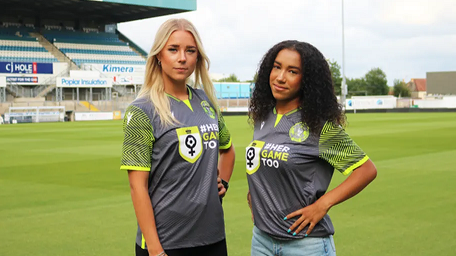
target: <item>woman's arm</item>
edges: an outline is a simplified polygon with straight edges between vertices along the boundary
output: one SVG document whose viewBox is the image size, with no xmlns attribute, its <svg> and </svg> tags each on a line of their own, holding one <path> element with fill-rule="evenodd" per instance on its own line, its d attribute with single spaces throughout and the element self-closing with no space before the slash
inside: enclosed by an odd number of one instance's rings
<svg viewBox="0 0 456 256">
<path fill-rule="evenodd" d="M 128 175 L 130 184 L 131 194 L 133 204 L 138 223 L 142 232 L 147 245 L 148 251 L 151 256 L 157 255 L 164 251 L 158 237 L 153 210 L 148 191 L 148 184 L 149 172 L 145 171 L 139 171 L 129 170 Z"/>
<path fill-rule="evenodd" d="M 364 189 L 370 182 L 374 180 L 377 175 L 377 171 L 375 166 L 371 160 L 368 160 L 354 171 L 351 175 L 338 186 L 321 197 L 314 203 L 290 214 L 285 217 L 286 220 L 298 216 L 300 216 L 298 220 L 290 227 L 289 232 L 290 232 L 297 228 L 294 233 L 298 233 L 308 225 L 310 225 L 306 233 L 306 236 L 310 234 L 315 226 L 326 214 L 330 209 L 332 207 L 354 196 Z"/>
<path fill-rule="evenodd" d="M 231 146 L 227 149 L 220 149 L 219 152 L 218 170 L 219 176 L 222 179 L 228 183 L 230 179 L 233 171 L 235 159 L 235 153 L 234 146 L 232 143 Z M 226 191 L 222 184 L 220 182 L 219 185 L 219 194 L 220 196 L 224 196 Z"/>
</svg>

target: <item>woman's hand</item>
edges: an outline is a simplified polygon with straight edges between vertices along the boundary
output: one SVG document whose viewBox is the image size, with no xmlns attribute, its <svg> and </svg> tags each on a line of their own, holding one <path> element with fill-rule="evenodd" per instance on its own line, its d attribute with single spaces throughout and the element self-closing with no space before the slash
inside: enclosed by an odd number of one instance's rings
<svg viewBox="0 0 456 256">
<path fill-rule="evenodd" d="M 323 218 L 330 208 L 354 196 L 364 189 L 377 175 L 377 171 L 375 166 L 371 160 L 369 159 L 354 171 L 350 176 L 334 189 L 325 194 L 314 203 L 308 206 L 294 212 L 286 216 L 285 219 L 290 219 L 297 216 L 300 216 L 290 228 L 288 231 L 289 233 L 295 230 L 293 235 L 297 234 L 309 224 L 309 228 L 307 231 L 305 236 L 310 234 L 317 223 Z"/>
<path fill-rule="evenodd" d="M 226 190 L 223 184 L 222 185 L 222 181 L 220 177 L 217 177 L 218 189 L 219 192 L 218 193 L 219 196 L 223 198 L 225 196 L 226 192 Z"/>
<path fill-rule="evenodd" d="M 317 202 L 291 213 L 286 216 L 285 219 L 291 219 L 295 217 L 300 216 L 289 229 L 288 232 L 289 233 L 293 232 L 293 236 L 301 232 L 308 224 L 309 226 L 305 236 L 308 236 L 312 231 L 315 226 L 327 213 L 329 209 L 321 204 L 318 200 Z"/>
</svg>

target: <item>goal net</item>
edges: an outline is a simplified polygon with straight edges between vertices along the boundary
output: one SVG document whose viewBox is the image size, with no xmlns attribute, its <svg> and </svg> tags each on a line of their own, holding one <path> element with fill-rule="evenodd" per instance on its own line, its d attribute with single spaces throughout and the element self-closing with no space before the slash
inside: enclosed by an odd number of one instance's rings
<svg viewBox="0 0 456 256">
<path fill-rule="evenodd" d="M 22 123 L 55 122 L 63 122 L 65 118 L 65 106 L 38 106 L 36 107 L 10 107 L 8 112 L 5 115 L 5 123 Z"/>
</svg>

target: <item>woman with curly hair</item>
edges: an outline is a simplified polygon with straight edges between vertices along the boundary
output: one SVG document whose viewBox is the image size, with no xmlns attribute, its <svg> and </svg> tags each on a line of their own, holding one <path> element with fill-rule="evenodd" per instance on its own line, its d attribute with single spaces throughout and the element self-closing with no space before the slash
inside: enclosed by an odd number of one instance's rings
<svg viewBox="0 0 456 256">
<path fill-rule="evenodd" d="M 360 192 L 377 176 L 376 166 L 344 130 L 345 116 L 335 94 L 328 63 L 320 51 L 308 43 L 296 41 L 283 41 L 272 47 L 266 54 L 260 64 L 258 75 L 249 108 L 249 120 L 254 126 L 254 138 L 246 150 L 246 164 L 249 188 L 248 200 L 251 208 L 254 224 L 251 255 L 282 255 L 286 256 L 311 255 L 336 255 L 333 238 L 334 228 L 327 213 L 331 207 L 346 200 Z M 347 179 L 334 189 L 326 193 L 335 169 L 346 175 L 352 173 Z"/>
</svg>

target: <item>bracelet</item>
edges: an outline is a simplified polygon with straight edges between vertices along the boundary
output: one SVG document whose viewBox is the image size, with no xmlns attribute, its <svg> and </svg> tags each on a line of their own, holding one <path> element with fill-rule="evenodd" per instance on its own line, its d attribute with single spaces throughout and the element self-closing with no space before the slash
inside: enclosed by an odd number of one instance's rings
<svg viewBox="0 0 456 256">
<path fill-rule="evenodd" d="M 166 255 L 165 251 L 163 251 L 158 254 L 155 256 L 165 256 Z"/>
<path fill-rule="evenodd" d="M 229 186 L 228 182 L 222 179 L 221 178 L 221 182 L 227 192 Z"/>
</svg>

